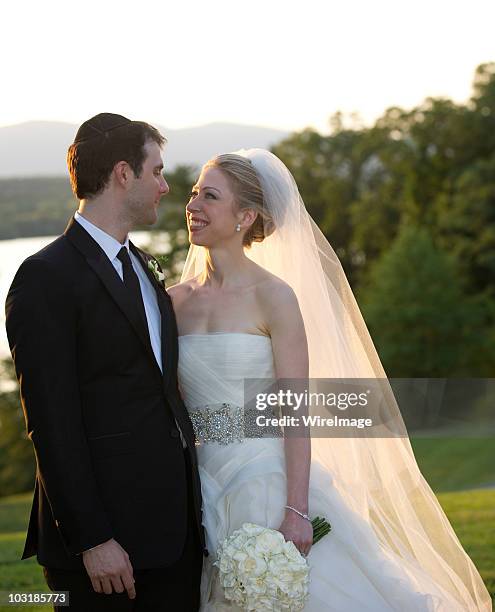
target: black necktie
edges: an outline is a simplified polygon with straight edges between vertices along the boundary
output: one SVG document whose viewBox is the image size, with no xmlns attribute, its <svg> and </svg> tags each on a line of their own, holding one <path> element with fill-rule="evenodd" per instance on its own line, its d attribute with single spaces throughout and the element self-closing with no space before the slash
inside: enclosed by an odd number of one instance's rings
<svg viewBox="0 0 495 612">
<path fill-rule="evenodd" d="M 145 327 L 146 333 L 149 339 L 149 330 L 139 280 L 137 275 L 133 268 L 131 260 L 128 251 L 126 247 L 122 247 L 117 256 L 123 266 L 123 281 L 126 288 L 132 294 L 135 303 L 142 318 L 142 321 Z"/>
</svg>

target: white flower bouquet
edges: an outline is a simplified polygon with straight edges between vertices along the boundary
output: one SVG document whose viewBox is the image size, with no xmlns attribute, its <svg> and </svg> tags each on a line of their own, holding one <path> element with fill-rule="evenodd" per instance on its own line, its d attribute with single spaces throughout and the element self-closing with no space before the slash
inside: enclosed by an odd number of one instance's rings
<svg viewBox="0 0 495 612">
<path fill-rule="evenodd" d="M 308 595 L 309 581 L 309 568 L 306 560 L 291 541 L 286 542 L 281 532 L 249 523 L 245 523 L 221 544 L 215 564 L 219 569 L 220 580 L 226 598 L 245 610 L 254 610 L 258 612 L 286 610 L 294 611 L 303 609 Z"/>
</svg>

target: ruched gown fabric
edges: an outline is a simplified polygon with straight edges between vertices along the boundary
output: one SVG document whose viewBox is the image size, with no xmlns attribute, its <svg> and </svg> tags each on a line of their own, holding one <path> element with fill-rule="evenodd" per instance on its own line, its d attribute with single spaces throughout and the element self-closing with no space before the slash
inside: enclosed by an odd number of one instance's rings
<svg viewBox="0 0 495 612">
<path fill-rule="evenodd" d="M 332 474 L 313 461 L 311 467 L 309 502 L 309 516 L 324 516 L 332 525 L 332 532 L 313 547 L 308 557 L 310 569 L 310 595 L 304 610 L 310 612 L 399 611 L 404 612 L 451 612 L 463 609 L 416 564 L 395 555 L 382 547 L 370 525 L 346 506 L 342 498 L 332 483 Z M 202 611 L 234 610 L 239 609 L 224 598 L 214 561 L 220 542 L 247 521 L 277 530 L 282 522 L 287 501 L 284 441 L 280 438 L 251 438 L 225 445 L 217 443 L 202 443 L 197 448 L 203 498 L 203 518 L 210 555 L 206 558 L 202 578 Z M 244 400 L 244 379 L 249 378 L 274 378 L 274 367 L 271 339 L 266 336 L 242 333 L 212 333 L 179 336 L 179 386 L 188 410 L 225 402 L 241 406 Z"/>
</svg>

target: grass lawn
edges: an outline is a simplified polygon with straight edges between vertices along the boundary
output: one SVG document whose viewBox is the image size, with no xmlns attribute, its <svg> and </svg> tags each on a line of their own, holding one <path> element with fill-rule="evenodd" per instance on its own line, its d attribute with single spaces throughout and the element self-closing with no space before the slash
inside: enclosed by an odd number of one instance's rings
<svg viewBox="0 0 495 612">
<path fill-rule="evenodd" d="M 41 568 L 34 558 L 24 561 L 20 561 L 25 539 L 25 531 L 27 527 L 32 493 L 0 498 L 0 590 L 7 591 L 31 592 L 36 591 L 49 592 Z M 11 612 L 13 609 L 34 612 L 54 610 L 51 605 L 15 606 L 0 606 L 0 612 Z"/>
<path fill-rule="evenodd" d="M 465 550 L 471 558 L 480 573 L 493 600 L 495 600 L 495 490 L 475 490 L 436 494 L 439 500 Z"/>
<path fill-rule="evenodd" d="M 444 493 L 438 494 L 439 501 L 447 514 L 462 544 L 480 572 L 493 598 L 495 597 L 495 489 Z M 40 567 L 33 558 L 24 561 L 20 561 L 30 507 L 31 493 L 15 496 L 0 498 L 0 590 L 15 590 L 23 592 L 38 591 L 49 592 Z M 42 606 L 21 607 L 25 611 L 36 612 L 53 610 L 51 606 Z M 0 612 L 12 612 L 13 606 L 0 606 Z"/>
<path fill-rule="evenodd" d="M 494 436 L 483 438 L 479 437 L 465 438 L 443 437 L 417 437 L 411 436 L 411 442 L 419 467 L 431 487 L 435 492 L 454 491 L 465 489 L 473 489 L 491 484 L 495 485 L 495 440 Z"/>
</svg>

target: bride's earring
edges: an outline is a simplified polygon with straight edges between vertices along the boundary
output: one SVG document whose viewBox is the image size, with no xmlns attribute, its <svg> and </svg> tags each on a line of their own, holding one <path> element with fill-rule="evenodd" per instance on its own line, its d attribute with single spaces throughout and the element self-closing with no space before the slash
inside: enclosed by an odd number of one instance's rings
<svg viewBox="0 0 495 612">
<path fill-rule="evenodd" d="M 236 232 L 240 232 L 241 228 L 241 226 L 239 222 L 236 226 Z"/>
</svg>

